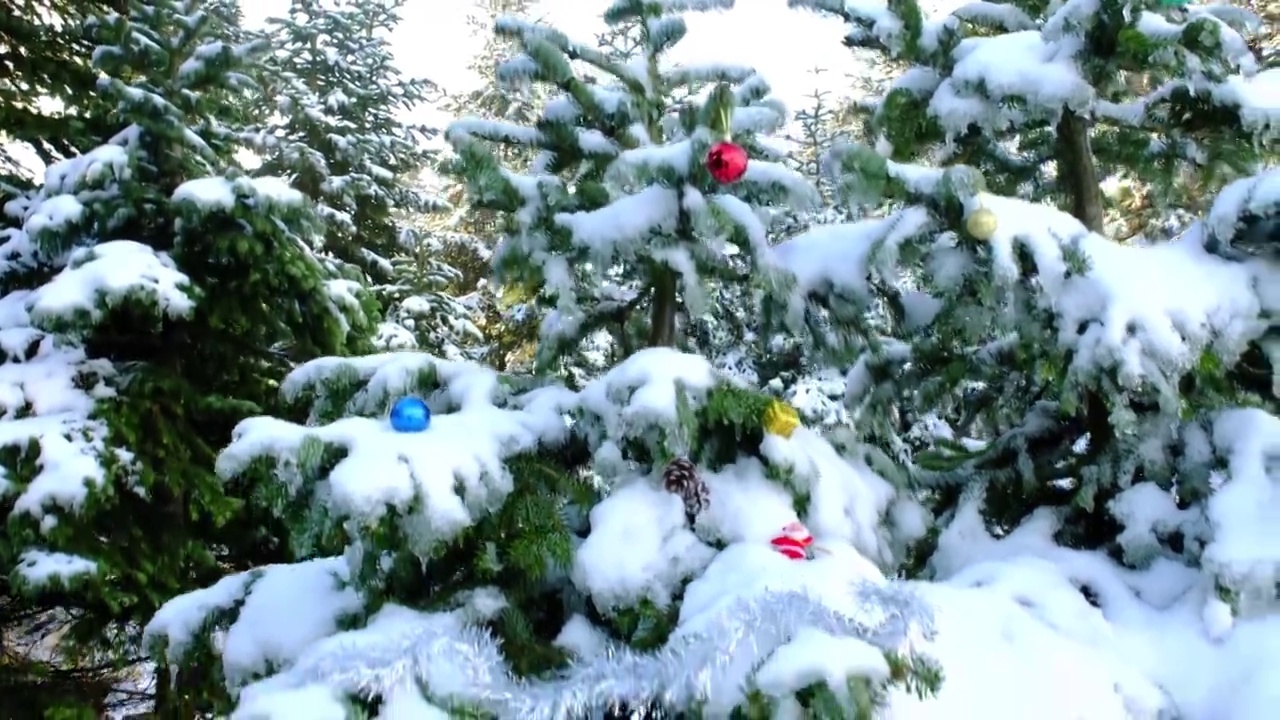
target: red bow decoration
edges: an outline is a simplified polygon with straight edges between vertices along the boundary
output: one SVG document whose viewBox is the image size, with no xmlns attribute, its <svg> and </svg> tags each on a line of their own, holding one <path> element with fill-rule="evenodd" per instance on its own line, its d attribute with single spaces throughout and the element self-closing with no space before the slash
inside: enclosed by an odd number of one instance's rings
<svg viewBox="0 0 1280 720">
<path fill-rule="evenodd" d="M 807 528 L 798 520 L 787 525 L 782 529 L 782 533 L 770 540 L 770 544 L 779 552 L 790 559 L 797 560 L 813 559 L 812 547 L 814 540 Z"/>
</svg>

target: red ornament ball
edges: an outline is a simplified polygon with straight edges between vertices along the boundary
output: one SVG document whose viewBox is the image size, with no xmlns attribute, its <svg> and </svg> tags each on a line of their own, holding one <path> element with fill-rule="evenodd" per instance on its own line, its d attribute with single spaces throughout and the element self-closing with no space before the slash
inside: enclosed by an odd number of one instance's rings
<svg viewBox="0 0 1280 720">
<path fill-rule="evenodd" d="M 728 184 L 735 183 L 743 177 L 746 171 L 748 163 L 748 157 L 746 151 L 740 146 L 731 142 L 722 141 L 711 147 L 705 159 L 706 168 L 712 177 L 721 184 Z"/>
</svg>

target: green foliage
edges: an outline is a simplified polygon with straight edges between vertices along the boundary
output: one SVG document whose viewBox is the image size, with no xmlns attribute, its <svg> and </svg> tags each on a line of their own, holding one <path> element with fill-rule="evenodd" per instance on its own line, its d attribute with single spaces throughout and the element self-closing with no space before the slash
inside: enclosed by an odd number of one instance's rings
<svg viewBox="0 0 1280 720">
<path fill-rule="evenodd" d="M 695 305 L 693 292 L 679 293 L 675 276 L 662 257 L 663 250 L 726 241 L 743 250 L 732 262 L 720 251 L 692 252 L 701 287 L 745 281 L 744 267 L 752 256 L 754 222 L 745 228 L 731 208 L 708 202 L 706 211 L 673 210 L 671 218 L 656 217 L 614 243 L 598 244 L 584 223 L 581 233 L 562 221 L 568 216 L 601 222 L 600 213 L 621 212 L 617 204 L 646 191 L 653 200 L 688 184 L 708 198 L 730 196 L 752 205 L 803 203 L 802 182 L 787 183 L 773 175 L 727 187 L 714 181 L 700 161 L 713 142 L 730 135 L 759 159 L 775 156 L 753 137 L 778 129 L 783 117 L 765 97 L 770 89 L 746 67 L 665 68 L 664 56 L 686 31 L 681 13 L 654 3 L 620 3 L 608 15 L 612 29 L 599 48 L 576 43 L 559 31 L 508 17 L 495 24 L 498 37 L 516 44 L 523 53 L 499 68 L 498 80 L 560 92 L 531 126 L 464 118 L 452 125 L 447 135 L 457 154 L 448 171 L 466 180 L 469 205 L 492 214 L 507 239 L 494 257 L 501 283 L 532 291 L 538 307 L 558 312 L 566 321 L 544 324 L 537 369 L 589 376 L 599 370 L 585 358 L 587 342 L 604 344 L 609 364 L 647 345 L 679 346 L 677 315 L 700 315 L 708 309 Z M 541 151 L 538 177 L 515 175 L 502 166 L 510 151 Z M 621 156 L 651 146 L 681 147 L 681 152 L 662 156 Z M 558 280 L 561 261 L 567 262 L 570 277 Z M 643 83 L 631 68 L 646 67 Z M 735 119 L 735 111 L 753 119 L 748 124 Z M 584 132 L 600 142 L 583 142 Z"/>
<path fill-rule="evenodd" d="M 260 40 L 273 50 L 255 70 L 263 91 L 255 96 L 258 125 L 242 135 L 263 158 L 258 174 L 291 177 L 293 185 L 314 201 L 324 225 L 316 226 L 307 240 L 318 239 L 327 254 L 381 285 L 393 281 L 390 259 L 401 253 L 402 215 L 429 212 L 440 208 L 439 202 L 411 184 L 431 159 L 424 142 L 430 137 L 426 129 L 403 121 L 400 116 L 419 107 L 431 97 L 435 87 L 427 80 L 404 77 L 394 64 L 387 36 L 398 27 L 403 0 L 388 0 L 335 6 L 312 0 L 291 0 L 286 17 L 270 19 Z"/>
<path fill-rule="evenodd" d="M 1257 406 L 1261 399 L 1240 382 L 1233 362 L 1224 361 L 1217 346 L 1202 348 L 1197 362 L 1184 365 L 1151 361 L 1141 382 L 1125 375 L 1122 367 L 1103 358 L 1082 358 L 1063 341 L 1064 334 L 1084 334 L 1090 326 L 1062 328 L 1052 302 L 1046 302 L 1046 273 L 1063 273 L 1051 282 L 1070 282 L 1091 269 L 1079 238 L 1028 239 L 1012 244 L 1013 276 L 997 271 L 995 255 L 983 241 L 961 234 L 939 238 L 938 232 L 960 227 L 986 183 L 976 170 L 958 165 L 934 172 L 877 158 L 868 148 L 838 148 L 832 158 L 840 173 L 838 188 L 860 200 L 877 192 L 906 205 L 901 212 L 865 226 L 870 250 L 865 267 L 865 291 L 848 298 L 835 289 L 816 293 L 804 319 L 816 339 L 832 341 L 835 350 L 860 352 L 856 381 L 850 389 L 856 436 L 908 464 L 906 483 L 942 517 L 970 495 L 962 489 L 982 487 L 983 514 L 996 536 L 1012 530 L 1038 508 L 1057 508 L 1063 520 L 1057 540 L 1067 547 L 1113 550 L 1121 527 L 1107 508 L 1120 492 L 1137 482 L 1152 482 L 1189 504 L 1207 496 L 1209 475 L 1221 461 L 1181 451 L 1185 433 L 1202 432 L 1213 408 Z M 913 322 L 902 299 L 906 292 L 927 293 L 936 303 L 927 323 Z M 816 307 L 847 328 L 845 335 L 822 334 Z M 907 564 L 919 572 L 936 537 L 925 537 Z M 1041 242 L 1056 242 L 1062 267 L 1049 265 Z M 914 431 L 939 420 L 951 431 L 949 437 Z"/>
<path fill-rule="evenodd" d="M 1083 15 L 1073 6 L 1034 0 L 1015 0 L 986 8 L 964 6 L 949 10 L 926 31 L 921 5 L 915 0 L 895 0 L 886 6 L 893 25 L 880 13 L 810 0 L 791 0 L 792 5 L 807 6 L 839 17 L 851 27 L 847 42 L 908 63 L 910 67 L 876 98 L 860 104 L 866 123 L 865 137 L 884 141 L 895 161 L 971 165 L 986 175 L 995 193 L 1052 200 L 1099 232 L 1105 208 L 1128 234 L 1144 230 L 1163 235 L 1172 210 L 1201 210 L 1209 195 L 1230 181 L 1251 173 L 1275 129 L 1250 119 L 1250 111 L 1222 94 L 1205 90 L 1250 75 L 1255 57 L 1242 51 L 1256 32 L 1256 18 L 1246 12 L 1219 8 L 1187 17 L 1160 0 L 1133 3 L 1105 0 Z M 958 73 L 956 67 L 972 55 L 1031 51 L 1043 58 L 1067 47 L 1055 89 L 1072 80 L 1083 86 L 1065 101 L 1053 90 L 1046 96 L 1033 86 L 1011 86 L 988 80 L 980 59 Z M 1103 198 L 1097 187 L 1105 178 L 1116 178 L 1139 194 L 1148 218 L 1133 218 L 1133 200 Z M 1168 29 L 1155 31 L 1146 17 L 1159 16 Z M 1073 112 L 1090 117 L 1087 129 L 1073 123 Z M 1027 41 L 1036 41 L 1044 50 L 1028 50 Z M 1128 202 L 1128 207 L 1103 204 Z"/>
<path fill-rule="evenodd" d="M 0 56 L 0 103 L 0 123 L 6 142 L 0 146 L 0 185 L 10 181 L 25 189 L 29 182 L 29 174 L 15 150 L 28 147 L 46 165 L 89 150 L 118 128 L 107 116 L 107 107 L 99 103 L 95 90 L 96 75 L 91 64 L 94 43 L 85 26 L 86 20 L 108 10 L 113 3 L 54 0 L 6 0 L 0 23 L 0 47 L 23 49 Z"/>
<path fill-rule="evenodd" d="M 908 658 L 892 653 L 884 653 L 891 675 L 887 680 L 874 682 L 864 676 L 854 675 L 849 677 L 841 688 L 833 688 L 826 682 L 816 682 L 796 693 L 795 699 L 806 716 L 825 719 L 872 720 L 880 716 L 890 688 L 898 686 L 921 699 L 936 695 L 943 681 L 941 668 L 934 662 L 921 658 Z M 735 710 L 731 717 L 735 720 L 764 720 L 775 716 L 778 710 L 776 702 L 758 690 L 748 692 L 748 701 L 745 708 Z"/>
<path fill-rule="evenodd" d="M 49 353 L 53 348 L 84 353 L 73 382 L 97 401 L 84 428 L 69 427 L 67 440 L 97 451 L 101 477 L 86 469 L 86 497 L 75 507 L 42 506 L 37 513 L 11 511 L 41 469 L 34 445 L 5 450 L 6 494 L 0 507 L 7 518 L 0 555 L 13 568 L 24 549 L 48 549 L 93 562 L 97 571 L 35 587 L 18 567 L 7 584 L 35 608 L 56 609 L 72 617 L 60 652 L 87 657 L 104 650 L 107 665 L 119 669 L 134 661 L 139 629 L 164 601 L 190 588 L 207 585 L 227 571 L 279 559 L 281 546 L 262 510 L 241 500 L 253 489 L 221 480 L 213 471 L 216 451 L 243 417 L 275 408 L 278 381 L 292 364 L 317 354 L 341 354 L 351 334 L 370 334 L 364 309 L 335 304 L 331 273 L 310 254 L 304 241 L 316 225 L 311 209 L 284 187 L 250 181 L 234 171 L 239 104 L 248 86 L 243 71 L 264 48 L 262 42 L 239 43 L 238 14 L 225 2 L 204 3 L 193 15 L 186 2 L 129 3 L 129 13 L 102 17 L 92 24 L 103 45 L 93 59 L 102 76 L 93 102 L 112 107 L 110 144 L 51 173 L 57 182 L 23 199 L 35 204 L 61 192 L 83 204 L 70 223 L 50 223 L 34 237 L 27 272 L 5 274 L 7 290 L 33 289 L 60 273 L 104 271 L 96 244 L 123 239 L 142 247 L 137 257 L 175 271 L 177 288 L 127 275 L 145 268 L 111 266 L 111 294 L 100 290 L 95 309 L 37 316 L 32 352 Z M 204 690 L 160 680 L 159 708 L 180 715 L 219 682 L 215 674 L 206 674 Z M 10 356 L 7 362 L 19 365 L 39 358 Z"/>
<path fill-rule="evenodd" d="M 322 489 L 324 479 L 346 455 L 345 450 L 310 435 L 289 458 L 259 457 L 235 477 L 259 487 L 258 502 L 280 518 L 296 558 L 342 555 L 355 542 L 360 551 L 351 581 L 365 599 L 369 615 L 389 601 L 429 611 L 453 610 L 473 592 L 499 588 L 507 604 L 496 616 L 480 618 L 500 641 L 509 662 L 519 674 L 536 674 L 558 667 L 567 658 L 551 642 L 567 620 L 561 599 L 562 585 L 572 563 L 574 507 L 590 507 L 598 497 L 588 478 L 579 472 L 589 455 L 579 442 L 506 458 L 513 488 L 502 503 L 446 541 L 428 541 L 411 533 L 411 518 L 425 512 L 421 496 L 404 509 L 391 508 L 372 519 L 340 517 L 328 505 Z M 425 361 L 406 375 L 403 387 L 369 385 L 372 366 L 355 362 L 336 364 L 324 377 L 300 386 L 293 402 L 310 408 L 311 421 L 321 425 L 355 414 L 380 415 L 403 393 L 432 399 L 439 412 L 450 410 L 439 369 Z M 500 379 L 514 393 L 527 383 L 514 378 Z"/>
<path fill-rule="evenodd" d="M 766 408 L 773 399 L 761 392 L 725 383 L 718 385 L 709 392 L 704 402 L 690 412 L 681 414 L 688 418 L 685 431 L 692 447 L 697 448 L 697 462 L 715 470 L 737 460 L 743 448 L 758 447 L 764 436 L 762 421 Z"/>
</svg>

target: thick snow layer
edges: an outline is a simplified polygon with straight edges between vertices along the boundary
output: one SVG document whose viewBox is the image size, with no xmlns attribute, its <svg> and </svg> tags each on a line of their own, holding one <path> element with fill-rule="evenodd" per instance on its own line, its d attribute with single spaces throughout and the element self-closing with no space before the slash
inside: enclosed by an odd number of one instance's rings
<svg viewBox="0 0 1280 720">
<path fill-rule="evenodd" d="M 606 612 L 621 606 L 633 606 L 637 598 L 648 599 L 661 608 L 669 605 L 681 584 L 701 571 L 715 554 L 714 550 L 701 542 L 685 525 L 683 505 L 679 497 L 641 480 L 615 489 L 611 495 L 592 509 L 590 515 L 593 531 L 575 552 L 574 583 L 590 596 L 597 607 Z"/>
<path fill-rule="evenodd" d="M 1063 342 L 1076 350 L 1076 367 L 1084 371 L 1101 364 L 1119 366 L 1124 376 L 1136 379 L 1156 373 L 1168 366 L 1184 367 L 1197 359 L 1203 349 L 1213 346 L 1230 356 L 1263 330 L 1259 317 L 1259 299 L 1253 288 L 1251 268 L 1209 255 L 1193 233 L 1173 242 L 1147 247 L 1126 246 L 1086 232 L 1072 216 L 1028 203 L 1002 198 L 983 198 L 984 205 L 997 215 L 998 229 L 990 242 L 998 271 L 1012 278 L 1016 272 L 1014 244 L 1026 245 L 1034 255 L 1047 300 L 1059 315 Z M 1078 249 L 1092 262 L 1089 273 L 1071 277 L 1063 260 L 1063 249 L 1058 238 L 1078 239 Z"/>
<path fill-rule="evenodd" d="M 1054 633 L 1045 636 L 1046 646 L 1023 657 L 1047 658 L 1070 645 L 1092 658 L 1071 672 L 1085 678 L 1102 670 L 1111 676 L 1117 698 L 1137 717 L 1156 717 L 1156 709 L 1171 702 L 1179 717 L 1201 720 L 1253 720 L 1274 714 L 1275 653 L 1280 644 L 1280 618 L 1269 616 L 1238 621 L 1228 633 L 1208 622 L 1221 608 L 1210 579 L 1179 564 L 1160 559 L 1143 571 L 1121 571 L 1104 555 L 1060 548 L 1050 540 L 1058 521 L 1045 510 L 1006 537 L 997 541 L 984 531 L 975 505 L 969 505 L 943 535 L 934 567 L 946 592 L 965 591 L 985 595 L 993 613 L 1000 613 L 994 595 L 1025 611 Z M 946 653 L 934 649 L 947 668 L 954 665 L 961 674 L 982 664 L 983 645 L 990 645 L 992 632 L 975 633 L 976 642 L 956 645 L 966 662 L 946 663 Z M 1067 707 L 1080 712 L 1063 718 L 1108 717 L 1102 710 L 1091 710 L 1092 693 L 1082 693 L 1042 707 Z M 1034 688 L 1038 680 L 1029 676 L 1008 684 L 1000 683 L 1006 688 Z M 937 643 L 946 642 L 945 619 Z M 1038 663 L 1029 663 L 1038 674 L 1043 668 Z M 972 621 L 956 625 L 960 633 Z M 1053 688 L 1042 688 L 1052 697 Z"/>
<path fill-rule="evenodd" d="M 497 507 L 512 489 L 512 478 L 503 460 L 510 456 L 561 440 L 568 430 L 555 392 L 525 395 L 521 406 L 502 407 L 505 391 L 494 371 L 471 364 L 439 360 L 419 353 L 391 353 L 352 359 L 325 359 L 302 365 L 283 382 L 286 395 L 300 394 L 325 378 L 341 373 L 367 378 L 367 385 L 349 402 L 353 412 L 379 413 L 379 417 L 350 416 L 326 425 L 310 427 L 270 417 L 249 418 L 236 426 L 231 443 L 218 460 L 219 474 L 235 476 L 257 458 L 275 458 L 284 478 L 297 476 L 296 461 L 306 442 L 320 441 L 346 449 L 346 454 L 324 479 L 324 501 L 333 513 L 365 521 L 375 520 L 392 508 L 406 511 L 418 500 L 405 529 L 423 550 L 471 525 L 479 514 Z M 430 429 L 422 433 L 396 433 L 382 415 L 422 371 L 433 371 L 443 387 L 424 398 L 433 409 Z"/>
<path fill-rule="evenodd" d="M 24 580 L 37 586 L 48 583 L 56 579 L 65 583 L 71 581 L 79 576 L 93 574 L 97 569 L 97 563 L 88 559 L 60 552 L 52 552 L 40 550 L 26 550 L 19 556 L 18 573 Z"/>
<path fill-rule="evenodd" d="M 1027 717 L 1032 707 L 1035 717 L 1047 720 L 1131 720 L 1135 718 L 1156 719 L 1165 699 L 1157 686 L 1139 673 L 1128 671 L 1116 658 L 1060 633 L 1019 602 L 995 590 L 962 588 L 944 584 L 923 584 L 916 587 L 935 609 L 936 638 L 917 648 L 935 658 L 944 667 L 945 679 L 938 697 L 924 701 L 902 691 L 893 691 L 888 716 L 898 720 L 941 720 L 959 717 L 982 717 L 1016 720 Z M 1009 575 L 1016 575 L 1016 568 L 1006 568 Z"/>
<path fill-rule="evenodd" d="M 882 652 L 873 645 L 854 637 L 839 637 L 806 627 L 798 633 L 791 642 L 775 651 L 756 673 L 755 682 L 759 690 L 772 697 L 783 697 L 812 684 L 821 683 L 838 693 L 846 692 L 848 678 L 861 676 L 876 682 L 890 679 L 890 668 Z"/>
<path fill-rule="evenodd" d="M 641 437 L 656 427 L 674 428 L 678 421 L 678 398 L 681 391 L 697 397 L 709 390 L 717 381 L 715 370 L 705 359 L 666 348 L 649 348 L 636 353 L 585 388 L 578 396 L 578 405 L 590 415 L 590 420 L 602 440 L 606 438 L 618 442 L 631 437 Z"/>
<path fill-rule="evenodd" d="M 1226 241 L 1231 240 L 1241 228 L 1242 220 L 1251 216 L 1264 216 L 1276 213 L 1280 206 L 1280 168 L 1270 168 L 1255 175 L 1234 181 L 1219 192 L 1205 221 L 1206 230 L 1212 235 Z"/>
<path fill-rule="evenodd" d="M 36 289 L 28 299 L 28 308 L 34 321 L 85 314 L 92 322 L 101 319 L 105 310 L 127 297 L 141 297 L 167 315 L 178 317 L 187 315 L 195 304 L 183 289 L 189 281 L 168 256 L 140 243 L 118 239 L 73 251 L 65 269 L 50 281 Z"/>
<path fill-rule="evenodd" d="M 1035 261 L 1044 306 L 1057 315 L 1061 343 L 1074 351 L 1074 371 L 1086 375 L 1103 366 L 1118 368 L 1124 381 L 1157 380 L 1196 361 L 1204 349 L 1213 348 L 1231 356 L 1266 329 L 1261 317 L 1262 304 L 1252 266 L 1225 260 L 1206 252 L 1198 225 L 1177 241 L 1149 247 L 1123 245 L 1087 231 L 1073 216 L 1043 205 L 985 194 L 973 202 L 996 214 L 997 232 L 986 242 L 992 280 L 1011 281 L 1019 273 L 1016 248 L 1026 248 Z M 885 264 L 895 256 L 894 248 L 908 238 L 921 236 L 930 226 L 924 209 L 912 206 L 887 218 L 821 227 L 773 247 L 771 264 L 795 278 L 794 293 L 789 302 L 792 314 L 803 310 L 808 292 L 838 292 L 852 298 L 867 299 L 869 276 L 895 272 Z M 931 248 L 930 270 L 941 283 L 954 274 L 972 271 L 979 259 L 940 241 Z M 1089 272 L 1078 274 L 1069 271 L 1067 250 L 1075 250 L 1090 262 Z M 891 173 L 908 176 L 917 168 L 891 165 Z M 1214 222 L 1229 227 L 1226 208 Z M 1249 209 L 1240 205 L 1237 215 Z"/>
<path fill-rule="evenodd" d="M 1240 612 L 1248 612 L 1261 603 L 1263 610 L 1275 610 L 1276 589 L 1280 584 L 1280 496 L 1275 475 L 1274 459 L 1280 452 L 1280 419 L 1256 409 L 1236 409 L 1222 413 L 1213 427 L 1214 443 L 1229 460 L 1227 478 L 1208 501 L 1207 515 L 1212 531 L 1212 540 L 1204 549 L 1203 561 L 1207 571 L 1215 575 L 1220 583 L 1240 593 Z"/>
<path fill-rule="evenodd" d="M 310 720 L 347 720 L 350 716 L 350 708 L 344 697 L 332 688 L 320 685 L 312 685 L 304 687 L 254 696 L 241 703 L 231 716 L 231 720 L 281 720 L 304 717 Z M 431 716 L 419 716 L 425 719 Z"/>
<path fill-rule="evenodd" d="M 281 178 L 267 176 L 258 178 L 242 177 L 233 179 L 220 177 L 207 177 L 184 182 L 174 191 L 173 198 L 175 202 L 192 204 L 206 211 L 230 211 L 240 200 L 249 204 L 260 203 L 271 205 L 301 205 L 305 200 L 305 196 Z"/>
<path fill-rule="evenodd" d="M 344 557 L 313 560 L 289 565 L 273 565 L 229 576 L 209 588 L 184 595 L 164 605 L 145 628 L 144 636 L 148 641 L 165 640 L 167 656 L 172 660 L 180 657 L 195 632 L 210 629 L 202 626 L 212 614 L 238 608 L 234 621 L 216 624 L 222 631 L 220 650 L 226 680 L 231 687 L 236 687 L 277 667 L 291 663 L 312 643 L 336 633 L 340 619 L 364 610 L 363 600 L 346 583 L 348 568 Z"/>
</svg>

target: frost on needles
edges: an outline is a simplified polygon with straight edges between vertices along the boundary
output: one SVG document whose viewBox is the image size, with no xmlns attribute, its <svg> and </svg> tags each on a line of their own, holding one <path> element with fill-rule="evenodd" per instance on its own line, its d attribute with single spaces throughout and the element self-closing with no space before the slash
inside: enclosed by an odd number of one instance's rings
<svg viewBox="0 0 1280 720">
<path fill-rule="evenodd" d="M 200 631 L 223 627 L 219 662 L 247 717 L 311 697 L 339 708 L 350 697 L 372 692 L 386 702 L 465 706 L 496 717 L 555 717 L 561 699 L 599 710 L 608 702 L 648 703 L 666 696 L 683 707 L 745 704 L 750 665 L 713 667 L 710 686 L 688 674 L 724 650 L 725 632 L 756 633 L 741 620 L 749 614 L 779 625 L 777 638 L 759 638 L 738 652 L 752 666 L 789 642 L 834 642 L 863 649 L 842 673 L 863 677 L 869 703 L 893 667 L 907 668 L 911 660 L 891 653 L 910 634 L 912 618 L 927 619 L 908 594 L 889 587 L 869 557 L 885 557 L 889 538 L 878 525 L 892 490 L 855 457 L 844 457 L 816 434 L 801 430 L 789 441 L 764 436 L 755 418 L 767 399 L 719 379 L 705 360 L 662 347 L 639 352 L 577 394 L 555 385 L 522 391 L 489 369 L 408 352 L 310 363 L 292 373 L 283 390 L 315 409 L 310 426 L 264 417 L 246 420 L 218 465 L 229 478 L 248 472 L 270 472 L 280 485 L 266 496 L 295 527 L 299 555 L 336 552 L 330 559 L 256 569 L 168 603 L 147 628 L 175 661 L 183 657 Z M 654 466 L 677 449 L 701 460 L 719 508 L 688 527 L 679 499 L 655 486 Z M 763 536 L 796 518 L 792 497 L 797 491 L 825 500 L 807 519 L 828 541 L 832 556 L 799 565 L 770 550 Z M 431 429 L 420 435 L 394 433 L 382 418 L 389 400 L 411 392 L 424 396 L 437 411 Z M 578 661 L 548 680 L 521 679 L 515 674 L 554 669 L 569 655 Z M 425 682 L 426 700 L 397 686 L 406 671 Z M 785 633 L 790 617 L 811 618 L 814 628 L 796 638 Z M 812 681 L 798 681 L 773 679 L 770 694 L 790 694 Z M 809 590 L 826 604 L 800 595 L 769 599 L 768 590 Z M 628 656 L 624 646 L 658 651 Z M 470 627 L 491 628 L 496 640 Z M 610 677 L 627 668 L 636 675 Z"/>
<path fill-rule="evenodd" d="M 724 107 L 732 107 L 735 139 L 772 158 L 752 137 L 784 121 L 763 80 L 744 67 L 658 69 L 656 57 L 685 33 L 683 19 L 654 3 L 628 3 L 610 10 L 614 23 L 643 21 L 644 58 L 625 63 L 519 19 L 503 19 L 497 27 L 524 49 L 503 71 L 560 87 L 536 128 L 461 120 L 448 131 L 476 199 L 508 220 L 498 269 L 539 288 L 552 313 L 544 324 L 544 358 L 575 348 L 606 321 L 626 320 L 618 359 L 606 373 L 572 388 L 411 352 L 306 362 L 283 382 L 284 395 L 307 411 L 306 423 L 268 417 L 245 419 L 217 465 L 226 479 L 265 488 L 255 504 L 272 507 L 289 526 L 301 563 L 258 568 L 171 600 L 147 626 L 162 663 L 219 667 L 244 717 L 343 714 L 353 705 L 373 714 L 437 708 L 503 718 L 569 717 L 618 705 L 722 713 L 732 708 L 829 707 L 852 701 L 863 710 L 936 686 L 938 669 L 909 643 L 928 635 L 930 614 L 909 587 L 890 584 L 881 568 L 905 542 L 883 518 L 894 505 L 894 488 L 869 465 L 864 447 L 836 447 L 815 431 L 800 429 L 789 440 L 765 434 L 760 421 L 771 398 L 723 377 L 704 359 L 660 344 L 674 341 L 678 313 L 696 312 L 702 274 L 743 275 L 771 261 L 758 202 L 811 202 L 814 189 L 780 165 L 761 159 L 733 189 L 714 186 L 700 162 Z M 691 526 L 678 497 L 661 489 L 659 473 L 676 456 L 691 459 L 716 500 Z M 822 539 L 827 555 L 799 564 L 770 549 L 767 539 L 798 518 Z M 384 419 L 390 403 L 406 393 L 422 396 L 433 407 L 433 426 L 421 435 L 395 434 Z M 487 143 L 518 141 L 543 150 L 535 175 L 519 176 L 500 166 Z M 588 84 L 570 73 L 570 56 L 609 76 Z"/>
</svg>

